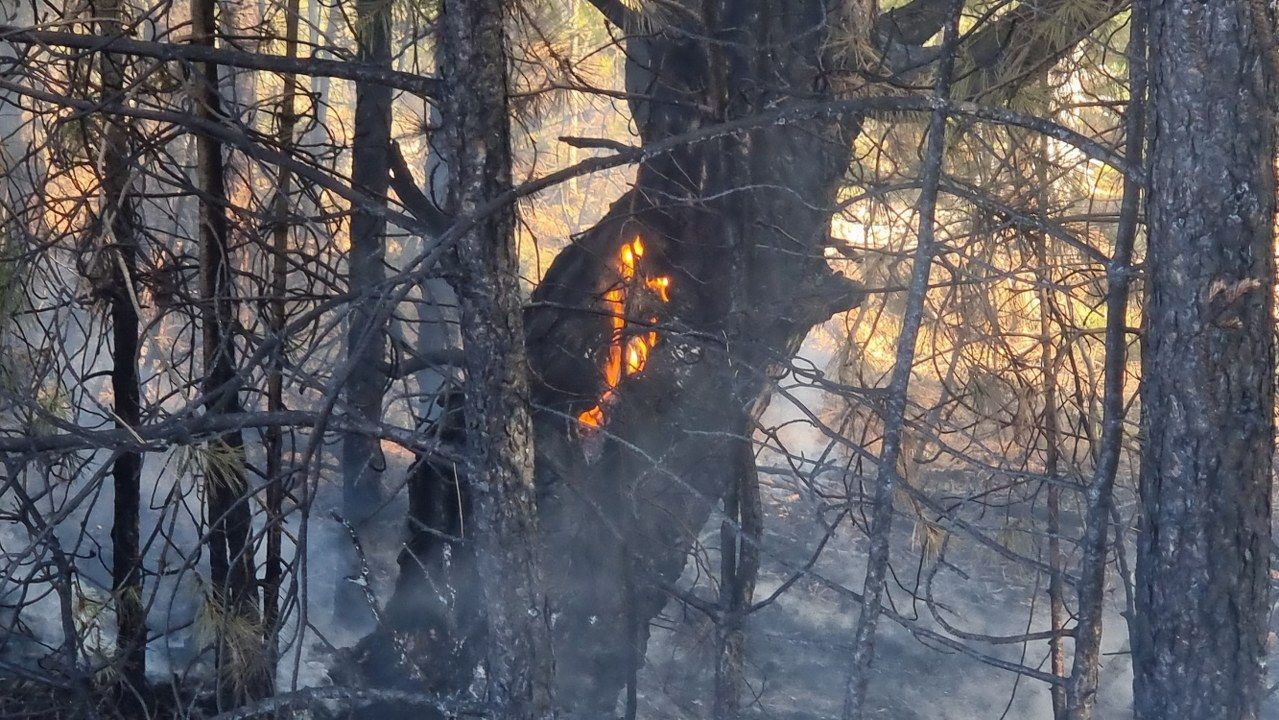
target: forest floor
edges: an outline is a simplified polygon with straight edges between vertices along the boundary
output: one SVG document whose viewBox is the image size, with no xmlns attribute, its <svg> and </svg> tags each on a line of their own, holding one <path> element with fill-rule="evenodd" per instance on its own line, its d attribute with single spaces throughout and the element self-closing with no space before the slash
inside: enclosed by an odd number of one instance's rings
<svg viewBox="0 0 1279 720">
<path fill-rule="evenodd" d="M 748 716 L 781 720 L 814 720 L 840 716 L 858 606 L 853 598 L 832 588 L 832 583 L 860 592 L 866 554 L 865 538 L 844 528 L 831 539 L 811 573 L 747 621 L 751 689 L 758 695 Z M 1048 686 L 922 639 L 888 618 L 880 620 L 868 716 L 893 720 L 1052 720 Z M 976 543 L 950 542 L 944 567 L 934 580 L 935 595 L 948 622 L 969 632 L 996 635 L 1016 635 L 1026 632 L 1034 601 L 1032 631 L 1048 629 L 1046 581 L 1037 593 L 1035 573 L 1010 571 L 1007 563 Z M 666 626 L 655 631 L 640 685 L 646 719 L 673 720 L 707 716 L 713 694 L 713 630 L 709 621 L 668 605 Z M 772 491 L 765 494 L 765 550 L 775 561 L 764 563 L 755 597 L 764 598 L 808 559 L 819 540 L 812 521 L 798 518 L 793 502 Z M 1098 718 L 1125 717 L 1130 703 L 1131 668 L 1119 602 L 1112 591 L 1105 641 Z M 908 590 L 916 589 L 917 572 L 926 572 L 909 518 L 899 516 L 895 526 L 892 598 L 896 612 L 942 634 L 923 600 L 912 601 Z M 1033 642 L 1023 655 L 1022 645 L 967 644 L 982 654 L 1048 671 L 1047 642 Z"/>
</svg>

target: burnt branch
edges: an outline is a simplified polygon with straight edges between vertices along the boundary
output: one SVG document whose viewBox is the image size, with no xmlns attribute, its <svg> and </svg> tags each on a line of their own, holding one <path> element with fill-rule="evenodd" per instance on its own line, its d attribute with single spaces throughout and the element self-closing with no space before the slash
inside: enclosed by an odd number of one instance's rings
<svg viewBox="0 0 1279 720">
<path fill-rule="evenodd" d="M 312 57 L 294 58 L 202 45 L 141 41 L 119 35 L 113 36 L 88 35 L 74 32 L 44 30 L 0 24 L 0 43 L 38 47 L 58 47 L 90 53 L 105 53 L 193 63 L 209 63 L 238 68 L 317 77 L 322 76 L 380 85 L 401 90 L 425 97 L 430 97 L 438 93 L 439 79 L 354 61 L 336 60 Z"/>
</svg>

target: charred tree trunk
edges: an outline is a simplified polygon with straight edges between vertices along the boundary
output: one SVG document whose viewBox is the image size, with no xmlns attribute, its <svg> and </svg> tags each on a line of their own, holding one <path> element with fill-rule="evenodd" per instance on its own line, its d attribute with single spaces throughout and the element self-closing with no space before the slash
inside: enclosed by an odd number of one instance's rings
<svg viewBox="0 0 1279 720">
<path fill-rule="evenodd" d="M 1049 581 L 1050 627 L 1054 634 L 1049 643 L 1050 667 L 1053 676 L 1064 680 L 1067 676 L 1065 661 L 1065 631 L 1067 610 L 1065 603 L 1064 560 L 1061 544 L 1061 489 L 1058 483 L 1060 440 L 1057 376 L 1059 368 L 1055 340 L 1057 328 L 1053 323 L 1052 294 L 1046 283 L 1038 289 L 1041 358 L 1040 371 L 1043 387 L 1041 429 L 1044 445 L 1044 473 L 1048 479 L 1046 491 L 1049 566 L 1050 570 Z M 1042 232 L 1033 238 L 1039 277 L 1051 278 L 1051 268 L 1048 262 L 1048 238 Z M 1050 693 L 1054 720 L 1067 720 L 1067 699 L 1064 683 L 1051 686 Z M 1047 187 L 1045 170 L 1047 163 L 1044 142 L 1035 142 L 1035 164 L 1038 187 Z M 1036 203 L 1041 208 L 1045 206 L 1041 196 Z"/>
<path fill-rule="evenodd" d="M 355 130 L 352 146 L 352 183 L 373 198 L 385 198 L 388 189 L 391 110 L 391 89 L 382 85 L 361 82 L 356 88 Z M 381 367 L 385 346 L 385 331 L 376 320 L 377 298 L 363 297 L 353 305 L 348 338 L 348 360 L 360 368 L 350 379 L 347 396 L 351 407 L 365 420 L 380 421 L 385 379 L 375 368 Z M 343 460 L 345 513 L 348 519 L 362 521 L 375 509 L 380 493 L 381 453 L 374 439 L 361 435 L 351 435 L 344 439 Z M 351 215 L 349 264 L 350 290 L 354 293 L 369 291 L 384 280 L 384 268 L 386 223 L 382 214 L 355 207 Z M 360 61 L 390 67 L 390 3 L 380 0 L 361 0 L 357 4 L 358 51 Z"/>
<path fill-rule="evenodd" d="M 875 644 L 877 623 L 881 612 L 890 554 L 894 492 L 902 479 L 900 466 L 910 379 L 914 372 L 917 339 L 922 322 L 933 260 L 937 250 L 935 234 L 936 209 L 946 138 L 946 116 L 936 111 L 930 116 L 921 182 L 921 191 L 916 205 L 919 225 L 907 297 L 882 419 L 884 432 L 876 469 L 875 493 L 872 502 L 867 565 L 843 712 L 843 720 L 859 720 L 863 717 Z M 963 0 L 954 0 L 949 11 L 943 38 L 941 64 L 934 90 L 937 99 L 949 99 Z"/>
<path fill-rule="evenodd" d="M 358 297 L 350 307 L 347 352 L 349 372 L 346 389 L 347 409 L 363 421 L 380 422 L 387 379 L 381 369 L 386 349 L 385 321 L 379 319 L 380 298 L 369 294 L 384 281 L 386 220 L 382 214 L 355 206 L 351 212 L 349 264 L 349 290 Z M 352 184 L 374 198 L 385 198 L 389 182 L 389 153 L 392 92 L 387 86 L 364 82 L 357 84 L 352 153 Z M 344 436 L 342 450 L 343 500 L 345 517 L 358 528 L 376 511 L 381 499 L 381 475 L 385 461 L 376 438 L 355 433 Z M 356 28 L 359 61 L 389 67 L 391 2 L 384 0 L 356 0 Z M 346 624 L 359 625 L 369 616 L 361 591 L 350 582 L 340 579 L 336 594 L 335 617 Z M 344 558 L 347 576 L 356 576 L 358 562 L 348 549 Z"/>
<path fill-rule="evenodd" d="M 102 192 L 101 220 L 106 238 L 97 260 L 109 281 L 107 289 L 112 329 L 112 372 L 113 410 L 120 425 L 135 428 L 141 421 L 141 397 L 138 370 L 139 334 L 139 308 L 134 283 L 137 268 L 138 236 L 131 186 L 129 129 L 124 120 L 115 116 L 107 116 L 100 177 Z M 113 465 L 114 500 L 112 538 L 112 590 L 116 604 L 118 669 L 121 682 L 121 700 L 124 706 L 140 711 L 149 694 L 145 679 L 147 635 L 145 609 L 142 600 L 143 583 L 140 538 L 140 496 L 141 454 L 135 451 L 118 452 Z M 103 102 L 124 102 L 125 58 L 109 53 L 102 53 L 100 67 Z M 96 7 L 104 37 L 123 33 L 118 2 L 106 0 Z"/>
<path fill-rule="evenodd" d="M 1127 371 L 1128 311 L 1134 249 L 1142 188 L 1133 178 L 1125 177 L 1114 251 L 1107 268 L 1108 279 L 1103 369 L 1102 424 L 1094 474 L 1084 495 L 1084 530 L 1082 544 L 1074 659 L 1066 687 L 1067 717 L 1073 720 L 1090 720 L 1094 711 L 1100 666 L 1103 613 L 1105 606 L 1106 565 L 1110 547 L 1108 541 L 1114 508 L 1113 495 L 1123 441 L 1124 404 L 1124 378 Z M 1130 97 L 1125 119 L 1125 157 L 1132 166 L 1141 166 L 1146 139 L 1145 128 L 1147 76 L 1147 0 L 1135 0 L 1131 14 L 1128 53 Z"/>
<path fill-rule="evenodd" d="M 514 720 L 533 720 L 553 716 L 550 620 L 540 568 L 533 471 L 533 426 L 529 410 L 523 323 L 513 205 L 481 217 L 460 237 L 456 250 L 465 379 L 465 443 L 466 475 L 475 543 L 475 563 L 486 616 L 486 695 L 497 715 Z M 440 43 L 445 62 L 443 111 L 452 177 L 450 205 L 461 218 L 474 217 L 483 204 L 512 187 L 505 21 L 508 8 L 504 0 L 448 0 L 442 11 Z"/>
<path fill-rule="evenodd" d="M 284 438 L 281 426 L 271 426 L 265 430 L 266 470 L 266 549 L 263 578 L 263 631 L 268 671 L 274 673 L 278 650 L 280 592 L 284 573 L 282 554 L 283 507 L 288 481 L 284 472 Z M 278 171 L 273 208 L 272 247 L 268 326 L 278 343 L 267 365 L 267 412 L 284 411 L 283 387 L 286 344 L 281 336 L 286 326 L 286 295 L 288 288 L 288 259 L 291 222 L 289 218 L 293 177 L 289 167 L 281 165 Z M 299 84 L 295 75 L 287 74 L 283 77 L 284 87 L 277 118 L 278 127 L 277 140 L 281 149 L 288 153 L 294 146 L 297 117 L 296 99 Z M 285 9 L 285 58 L 297 58 L 298 47 L 300 0 L 288 0 Z"/>
<path fill-rule="evenodd" d="M 1262 698 L 1266 651 L 1275 358 L 1273 341 L 1275 138 L 1268 104 L 1273 85 L 1264 67 L 1261 33 L 1269 30 L 1253 23 L 1247 2 L 1232 0 L 1158 0 L 1150 6 L 1152 135 L 1147 213 L 1149 236 L 1143 354 L 1142 421 L 1145 434 L 1140 483 L 1143 514 L 1138 541 L 1134 697 L 1138 718 L 1257 719 Z"/>
<path fill-rule="evenodd" d="M 355 655 L 361 678 L 451 697 L 471 697 L 483 691 L 477 685 L 486 637 L 486 617 L 477 564 L 472 485 L 463 464 L 436 456 L 420 456 L 410 469 L 408 480 L 409 511 L 405 532 L 406 540 L 398 558 L 399 572 L 395 589 L 385 609 L 384 626 L 362 642 Z M 438 416 L 429 431 L 430 437 L 452 448 L 463 447 L 466 438 L 463 393 L 451 392 L 441 400 Z M 379 719 L 421 717 L 418 710 L 383 706 L 363 716 Z"/>
<path fill-rule="evenodd" d="M 241 431 L 234 429 L 208 441 L 204 472 L 211 593 L 209 599 L 220 622 L 218 645 L 215 649 L 220 702 L 234 703 L 262 695 L 269 690 L 261 649 L 257 590 L 252 542 L 252 522 L 244 466 L 244 445 Z M 236 318 L 232 267 L 229 248 L 225 166 L 221 142 L 204 135 L 196 135 L 196 185 L 201 191 L 199 205 L 199 235 L 201 250 L 201 303 L 204 375 L 202 383 L 206 412 L 212 415 L 242 412 L 234 339 Z M 218 65 L 206 62 L 200 68 L 193 98 L 197 117 L 217 122 L 222 115 Z M 192 43 L 213 47 L 216 35 L 216 0 L 195 0 L 192 4 Z"/>
<path fill-rule="evenodd" d="M 721 526 L 721 569 L 719 615 L 717 619 L 717 657 L 713 714 L 714 720 L 738 720 L 742 710 L 741 703 L 748 689 L 746 678 L 746 637 L 744 625 L 749 611 L 758 575 L 763 528 L 762 509 L 758 477 L 752 445 L 749 436 L 741 441 L 737 483 L 725 494 L 724 503 L 725 518 Z"/>
<path fill-rule="evenodd" d="M 858 302 L 857 287 L 829 269 L 822 257 L 835 192 L 849 161 L 857 119 L 825 119 L 765 128 L 653 156 L 640 165 L 634 189 L 614 205 L 604 221 L 561 253 L 534 294 L 527 330 L 536 417 L 539 500 L 549 580 L 558 617 L 554 628 L 559 698 L 565 717 L 598 719 L 611 716 L 636 654 L 642 657 L 650 620 L 663 606 L 700 528 L 736 477 L 734 456 L 770 383 L 769 372 L 789 359 L 812 326 Z M 802 98 L 834 98 L 827 2 L 803 2 L 708 2 L 702 14 L 661 17 L 653 32 L 628 38 L 627 90 L 653 100 L 631 102 L 642 142 L 648 143 Z M 644 341 L 656 332 L 640 371 L 617 370 L 613 350 Z M 599 2 L 624 26 L 630 23 L 621 4 Z M 629 267 L 623 262 L 638 238 L 645 250 Z M 603 416 L 598 429 L 578 417 L 595 409 Z"/>
</svg>

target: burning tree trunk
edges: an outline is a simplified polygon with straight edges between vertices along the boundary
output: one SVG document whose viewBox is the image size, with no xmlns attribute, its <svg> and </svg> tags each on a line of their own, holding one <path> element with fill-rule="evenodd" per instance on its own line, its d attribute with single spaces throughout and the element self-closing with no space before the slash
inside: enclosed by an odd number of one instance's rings
<svg viewBox="0 0 1279 720">
<path fill-rule="evenodd" d="M 1146 322 L 1143 337 L 1142 422 L 1145 431 L 1140 486 L 1143 515 L 1138 545 L 1134 703 L 1139 718 L 1257 719 L 1263 697 L 1267 632 L 1275 356 L 1273 332 L 1275 170 L 1275 138 L 1269 103 L 1273 86 L 1264 67 L 1266 26 L 1254 22 L 1247 2 L 1166 0 L 1150 9 L 1152 136 L 1147 204 L 1148 236 Z"/>
<path fill-rule="evenodd" d="M 790 357 L 813 325 L 858 302 L 857 285 L 833 273 L 822 259 L 835 192 L 848 164 L 857 120 L 824 118 L 793 125 L 769 127 L 674 150 L 641 163 L 635 186 L 596 228 L 561 253 L 538 288 L 527 316 L 529 359 L 534 385 L 540 518 L 557 618 L 555 629 L 559 695 L 566 717 L 610 717 L 633 660 L 628 628 L 637 621 L 641 657 L 651 619 L 664 605 L 696 535 L 723 494 L 738 478 L 740 447 L 769 384 L 769 371 Z M 796 97 L 836 97 L 829 75 L 833 28 L 824 2 L 709 3 L 705 14 L 656 18 L 657 30 L 628 39 L 627 90 L 652 101 L 632 101 L 632 111 L 644 144 L 752 113 Z M 624 26 L 632 22 L 620 4 L 599 2 Z"/>
</svg>

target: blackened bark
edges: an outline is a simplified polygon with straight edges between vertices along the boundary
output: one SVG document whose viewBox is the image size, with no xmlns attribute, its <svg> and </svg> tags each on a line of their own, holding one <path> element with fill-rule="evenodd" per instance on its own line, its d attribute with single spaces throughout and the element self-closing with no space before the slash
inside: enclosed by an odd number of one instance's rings
<svg viewBox="0 0 1279 720">
<path fill-rule="evenodd" d="M 767 401 L 771 373 L 790 358 L 812 326 L 860 302 L 858 285 L 832 272 L 823 258 L 835 196 L 847 169 L 860 118 L 851 116 L 794 121 L 647 155 L 638 168 L 636 184 L 597 226 L 566 247 L 550 268 L 525 315 L 537 459 L 538 512 L 553 611 L 558 703 L 565 717 L 597 719 L 615 714 L 619 694 L 643 659 L 650 620 L 662 609 L 699 531 L 726 490 L 737 482 L 735 448 Z M 628 35 L 626 84 L 640 141 L 647 147 L 676 135 L 795 103 L 845 98 L 862 86 L 837 49 L 870 21 L 860 3 L 817 0 L 712 0 L 695 13 L 674 11 L 643 19 L 618 0 L 592 0 Z M 618 268 L 619 252 L 638 237 L 646 247 L 635 271 L 643 278 L 669 277 L 669 303 L 635 282 L 623 302 L 627 337 L 658 333 L 643 371 L 624 377 L 611 394 L 602 429 L 591 431 L 576 418 L 598 404 L 607 384 L 603 367 L 614 338 L 615 305 L 604 296 L 625 280 Z M 1030 56 L 1015 47 L 991 61 L 1013 66 Z M 1021 77 L 1020 71 L 991 67 L 1000 78 Z"/>
<path fill-rule="evenodd" d="M 607 218 L 559 255 L 535 293 L 527 318 L 537 437 L 537 477 L 548 577 L 558 619 L 554 625 L 559 702 L 565 717 L 598 719 L 613 716 L 619 693 L 647 642 L 649 622 L 664 605 L 698 531 L 736 476 L 738 446 L 770 385 L 767 372 L 791 356 L 812 326 L 858 301 L 856 286 L 833 273 L 822 258 L 835 191 L 848 165 L 857 118 L 821 119 L 753 131 L 647 158 L 639 167 L 635 188 L 614 205 Z M 800 99 L 839 97 L 830 75 L 838 64 L 829 54 L 832 28 L 825 1 L 795 2 L 711 2 L 703 16 L 664 18 L 673 25 L 628 38 L 627 90 L 655 100 L 632 102 L 632 113 L 644 144 Z M 647 249 L 636 270 L 644 277 L 670 277 L 669 303 L 640 288 L 627 294 L 625 317 L 657 321 L 659 337 L 642 372 L 621 380 L 600 431 L 583 429 L 575 417 L 597 403 L 605 387 L 602 368 L 612 332 L 605 292 L 622 282 L 617 263 L 622 246 L 638 237 Z"/>
<path fill-rule="evenodd" d="M 550 621 L 541 575 L 533 476 L 533 428 L 529 410 L 523 325 L 513 207 L 508 206 L 481 219 L 459 239 L 456 252 L 465 377 L 466 474 L 473 510 L 476 562 L 488 622 L 486 643 L 487 696 L 497 715 L 514 720 L 532 720 L 553 715 Z M 443 111 L 452 179 L 450 205 L 460 217 L 472 216 L 482 204 L 512 187 L 505 21 L 507 6 L 503 0 L 449 1 L 443 7 L 440 41 L 447 71 Z"/>
<path fill-rule="evenodd" d="M 220 702 L 232 703 L 261 696 L 269 690 L 256 623 L 260 619 L 251 534 L 252 522 L 244 466 L 243 433 L 236 428 L 209 439 L 204 473 L 211 593 L 210 600 L 222 622 L 216 653 Z M 233 270 L 229 253 L 224 151 L 219 141 L 206 135 L 196 135 L 196 186 L 200 189 L 199 212 L 199 235 L 201 251 L 201 314 L 204 374 L 202 384 L 207 414 L 242 413 L 236 367 L 235 334 L 236 310 L 233 298 Z M 204 120 L 217 121 L 221 115 L 218 65 L 203 63 L 194 86 L 195 113 Z M 213 47 L 216 35 L 216 0 L 192 1 L 192 43 Z"/>
<path fill-rule="evenodd" d="M 347 354 L 349 363 L 357 369 L 348 381 L 347 400 L 352 411 L 362 420 L 380 421 L 386 380 L 380 369 L 386 347 L 385 324 L 378 321 L 378 298 L 365 295 L 352 305 L 349 322 Z M 381 84 L 359 83 L 356 87 L 356 103 L 352 149 L 352 184 L 374 198 L 385 198 L 388 187 L 392 89 Z M 376 438 L 353 433 L 343 439 L 344 515 L 357 525 L 367 519 L 379 502 L 383 459 Z M 352 211 L 350 229 L 349 286 L 352 293 L 369 292 L 384 280 L 386 222 L 383 214 L 356 206 Z M 356 22 L 359 60 L 371 65 L 389 67 L 391 2 L 384 0 L 358 0 Z"/>
<path fill-rule="evenodd" d="M 274 673 L 278 650 L 278 632 L 280 592 L 284 570 L 282 555 L 283 505 L 288 480 L 284 472 L 284 440 L 281 426 L 270 426 L 264 433 L 266 457 L 265 523 L 266 547 L 262 585 L 263 593 L 263 639 L 267 656 L 267 671 Z M 278 337 L 283 332 L 287 322 L 285 296 L 288 285 L 288 256 L 291 224 L 289 217 L 293 176 L 288 166 L 281 166 L 278 171 L 273 207 L 272 248 L 268 328 Z M 283 77 L 284 88 L 277 117 L 278 128 L 277 143 L 286 153 L 293 148 L 297 121 L 296 99 L 298 84 L 296 76 L 290 73 Z M 281 338 L 267 364 L 267 412 L 283 412 L 283 373 L 287 343 Z M 297 58 L 300 0 L 288 0 L 285 9 L 285 58 Z"/>
<path fill-rule="evenodd" d="M 486 616 L 477 565 L 473 494 L 465 466 L 434 456 L 422 455 L 410 469 L 408 479 L 409 506 L 404 545 L 398 558 L 399 572 L 395 589 L 386 607 L 383 627 L 363 641 L 354 655 L 362 677 L 408 690 L 425 691 L 442 696 L 466 697 L 483 689 L 477 685 L 486 637 Z M 458 391 L 443 396 L 437 417 L 427 434 L 440 442 L 459 448 L 465 441 L 464 396 Z M 382 718 L 421 717 L 416 709 L 384 706 L 365 716 Z"/>
<path fill-rule="evenodd" d="M 863 716 L 869 683 L 869 672 L 874 653 L 877 623 L 881 613 L 890 553 L 894 493 L 902 480 L 900 467 L 910 380 L 914 370 L 917 340 L 922 321 L 933 261 L 936 251 L 936 208 L 946 140 L 946 116 L 939 111 L 930 116 L 921 180 L 921 190 L 916 206 L 919 224 L 910 280 L 894 364 L 888 385 L 885 410 L 881 414 L 884 430 L 876 471 L 875 492 L 872 501 L 867 568 L 863 586 L 861 607 L 856 629 L 842 717 L 846 720 L 860 720 Z M 934 97 L 949 99 L 963 0 L 954 0 L 944 32 L 940 67 L 934 90 Z"/>
<path fill-rule="evenodd" d="M 1135 711 L 1143 719 L 1245 720 L 1259 717 L 1266 653 L 1274 374 L 1273 313 L 1274 131 L 1267 104 L 1273 79 L 1265 78 L 1262 43 L 1246 2 L 1235 0 L 1156 0 L 1150 5 L 1152 135 L 1147 216 L 1149 232 L 1143 357 L 1142 418 L 1144 433 L 1140 487 L 1143 514 L 1138 541 L 1134 694 Z"/>
<path fill-rule="evenodd" d="M 752 601 L 760 564 L 760 547 L 763 537 L 763 518 L 758 476 L 752 444 L 748 436 L 742 439 L 739 452 L 738 481 L 724 496 L 725 518 L 721 526 L 721 571 L 719 613 L 716 624 L 717 640 L 717 656 L 713 713 L 714 720 L 737 720 L 742 712 L 741 704 L 748 690 L 745 673 L 746 655 L 745 621 Z"/>
<path fill-rule="evenodd" d="M 1068 717 L 1072 720 L 1089 720 L 1093 714 L 1098 684 L 1107 565 L 1114 487 L 1122 447 L 1124 414 L 1124 378 L 1127 371 L 1127 315 L 1132 273 L 1132 259 L 1137 229 L 1141 187 L 1132 177 L 1125 177 L 1114 251 L 1107 268 L 1107 281 L 1104 373 L 1102 399 L 1103 416 L 1095 471 L 1085 493 L 1084 533 L 1082 538 L 1074 660 L 1067 688 Z M 1131 166 L 1140 167 L 1146 140 L 1145 129 L 1147 74 L 1147 0 L 1135 0 L 1132 7 L 1128 51 L 1130 98 L 1125 119 L 1125 157 Z"/>
<path fill-rule="evenodd" d="M 141 402 L 138 372 L 139 316 L 137 296 L 133 284 L 137 268 L 138 239 L 129 165 L 129 131 L 122 118 L 107 117 L 101 168 L 102 206 L 101 212 L 106 238 L 98 261 L 106 265 L 112 334 L 112 372 L 113 410 L 120 426 L 133 428 L 140 424 Z M 149 695 L 145 681 L 146 633 L 139 526 L 141 454 L 135 451 L 119 451 L 113 464 L 112 590 L 116 604 L 118 669 L 121 682 L 121 702 L 139 711 Z M 111 53 L 102 53 L 99 66 L 104 102 L 123 102 L 125 58 Z M 106 0 L 96 7 L 104 37 L 123 33 L 117 0 Z"/>
<path fill-rule="evenodd" d="M 1059 368 L 1055 339 L 1058 328 L 1054 326 L 1051 290 L 1045 282 L 1037 291 L 1039 310 L 1041 355 L 1040 364 L 1041 381 L 1043 385 L 1041 427 L 1044 444 L 1044 473 L 1048 480 L 1046 496 L 1048 533 L 1050 627 L 1054 634 L 1049 643 L 1050 666 L 1052 675 L 1063 680 L 1066 676 L 1064 631 L 1067 611 L 1065 604 L 1064 559 L 1061 546 L 1061 488 L 1057 481 L 1061 441 L 1058 417 L 1058 398 L 1057 375 Z M 1034 143 L 1037 187 L 1048 188 L 1046 142 L 1038 138 Z M 1054 720 L 1067 720 L 1067 690 L 1063 683 L 1053 685 L 1050 690 Z M 1050 278 L 1051 269 L 1048 262 L 1048 237 L 1040 232 L 1033 239 L 1040 276 Z M 1042 192 L 1036 202 L 1041 210 L 1045 205 Z"/>
<path fill-rule="evenodd" d="M 382 369 L 386 347 L 386 325 L 378 311 L 380 299 L 374 292 L 384 279 L 386 221 L 382 213 L 357 206 L 352 208 L 348 262 L 349 290 L 359 297 L 351 306 L 348 318 L 347 361 L 350 370 L 345 397 L 349 411 L 362 421 L 380 422 L 387 380 Z M 388 185 L 392 89 L 381 84 L 359 83 L 356 87 L 356 102 L 352 148 L 352 185 L 384 204 Z M 377 439 L 366 434 L 352 433 L 342 438 L 343 513 L 359 529 L 376 510 L 381 500 L 381 476 L 385 462 Z M 359 59 L 367 64 L 390 67 L 390 23 L 392 2 L 388 0 L 356 0 L 356 30 Z M 347 579 L 358 575 L 358 561 L 351 548 L 344 548 L 340 561 L 344 566 L 335 593 L 335 619 L 354 628 L 365 624 L 371 616 L 360 589 Z"/>
</svg>

